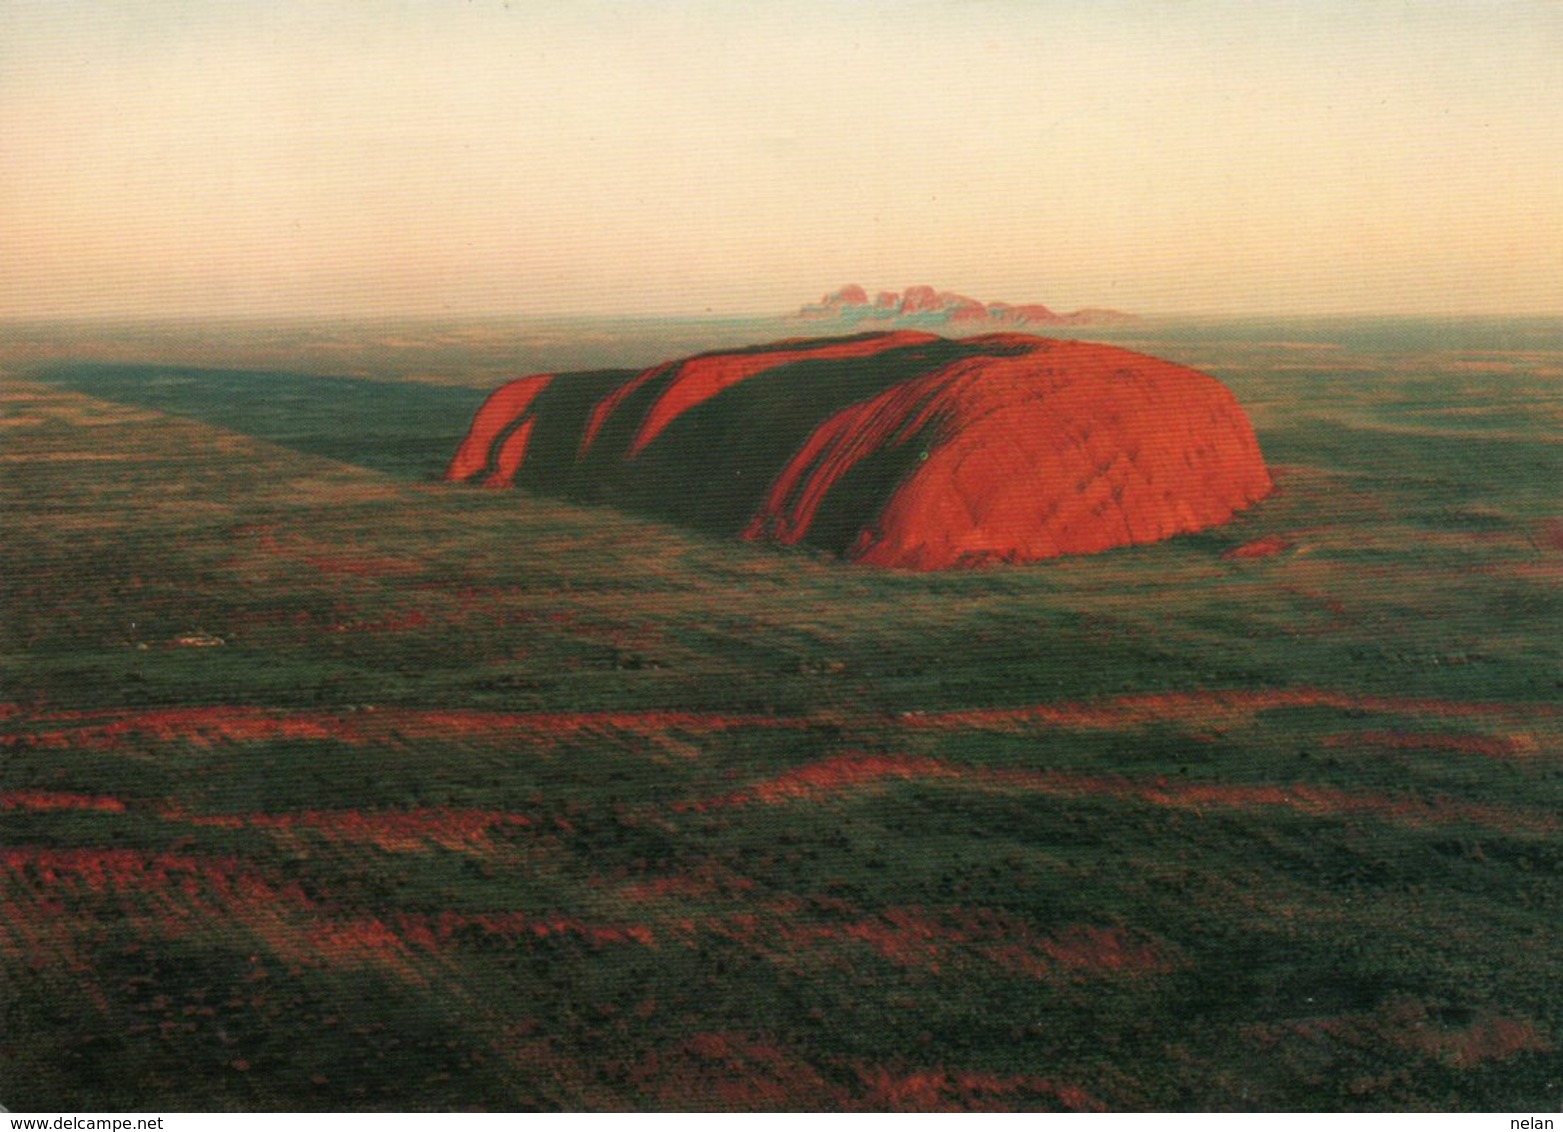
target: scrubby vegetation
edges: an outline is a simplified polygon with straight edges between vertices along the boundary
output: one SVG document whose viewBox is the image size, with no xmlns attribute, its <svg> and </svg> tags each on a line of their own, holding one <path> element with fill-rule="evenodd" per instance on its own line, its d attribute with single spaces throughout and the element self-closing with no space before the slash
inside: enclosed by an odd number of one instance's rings
<svg viewBox="0 0 1563 1132">
<path fill-rule="evenodd" d="M 1329 328 L 1185 329 L 1134 344 L 1219 376 L 1252 415 L 1279 491 L 1226 526 L 1159 544 L 1024 566 L 920 575 L 850 566 L 815 551 L 764 549 L 590 505 L 434 483 L 483 394 L 448 384 L 72 365 L 12 374 L 4 387 L 0 546 L 0 1101 L 13 1110 L 492 1108 L 1556 1109 L 1563 1089 L 1563 620 L 1559 341 L 1435 341 Z"/>
</svg>

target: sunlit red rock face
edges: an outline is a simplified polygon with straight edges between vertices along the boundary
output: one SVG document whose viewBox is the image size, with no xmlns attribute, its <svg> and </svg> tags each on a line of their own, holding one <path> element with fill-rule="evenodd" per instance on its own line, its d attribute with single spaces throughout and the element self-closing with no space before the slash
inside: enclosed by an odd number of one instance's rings
<svg viewBox="0 0 1563 1132">
<path fill-rule="evenodd" d="M 1001 333 L 952 341 L 915 330 L 800 341 L 699 356 L 646 370 L 523 378 L 496 391 L 484 404 L 446 474 L 450 480 L 530 489 L 619 506 L 746 538 L 815 546 L 876 566 L 922 570 L 1043 559 L 1154 541 L 1216 525 L 1269 493 L 1272 485 L 1251 426 L 1232 393 L 1209 376 L 1155 358 L 1100 344 Z"/>
</svg>

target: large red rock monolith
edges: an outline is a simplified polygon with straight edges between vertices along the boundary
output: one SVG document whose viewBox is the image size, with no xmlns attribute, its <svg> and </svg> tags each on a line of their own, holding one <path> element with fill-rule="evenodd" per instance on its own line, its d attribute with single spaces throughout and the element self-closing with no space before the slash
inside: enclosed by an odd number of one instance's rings
<svg viewBox="0 0 1563 1132">
<path fill-rule="evenodd" d="M 1113 346 L 1004 333 L 952 341 L 914 330 L 712 353 L 622 376 L 572 388 L 570 375 L 525 377 L 490 396 L 450 466 L 447 479 L 526 487 L 625 506 L 750 539 L 818 545 L 865 564 L 920 570 L 1042 559 L 1155 541 L 1217 525 L 1270 492 L 1271 481 L 1250 423 L 1230 390 L 1198 371 Z M 535 425 L 574 439 L 535 456 L 528 444 Z"/>
</svg>

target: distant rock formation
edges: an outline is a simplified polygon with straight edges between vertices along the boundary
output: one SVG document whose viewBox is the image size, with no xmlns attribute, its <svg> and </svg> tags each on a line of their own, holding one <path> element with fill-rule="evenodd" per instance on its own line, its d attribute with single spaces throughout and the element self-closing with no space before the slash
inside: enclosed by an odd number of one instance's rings
<svg viewBox="0 0 1563 1132">
<path fill-rule="evenodd" d="M 500 388 L 483 404 L 448 469 L 447 480 L 526 489 L 648 513 L 708 531 L 785 544 L 808 544 L 875 566 L 921 570 L 1036 560 L 1155 541 L 1219 524 L 1270 492 L 1271 481 L 1246 414 L 1225 386 L 1196 371 L 1116 347 L 1006 333 L 954 340 L 908 330 L 809 340 L 706 354 L 644 370 L 526 377 Z"/>
<path fill-rule="evenodd" d="M 1138 316 L 1101 308 L 1089 308 L 1061 314 L 1039 304 L 1012 305 L 1000 302 L 984 302 L 948 291 L 940 292 L 929 286 L 914 286 L 901 293 L 881 291 L 871 301 L 864 288 L 853 283 L 824 296 L 820 302 L 802 307 L 795 316 L 799 319 L 830 322 L 847 327 L 925 327 L 934 329 L 973 330 L 1069 325 L 1104 325 L 1139 321 Z"/>
</svg>

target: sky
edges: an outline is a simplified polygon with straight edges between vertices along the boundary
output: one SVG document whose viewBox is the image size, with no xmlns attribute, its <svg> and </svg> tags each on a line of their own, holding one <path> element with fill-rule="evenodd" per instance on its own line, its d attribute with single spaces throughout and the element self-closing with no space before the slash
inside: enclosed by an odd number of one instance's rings
<svg viewBox="0 0 1563 1132">
<path fill-rule="evenodd" d="M 1563 3 L 1496 0 L 900 0 L 733 2 L 568 0 L 4 0 L 0 5 L 0 318 L 784 314 L 850 281 L 874 291 L 926 284 L 990 301 L 1109 307 L 1145 314 L 1503 314 L 1563 312 Z"/>
</svg>

